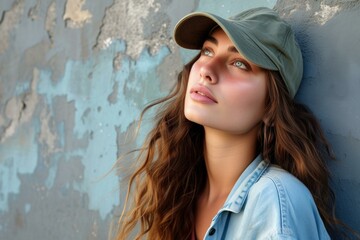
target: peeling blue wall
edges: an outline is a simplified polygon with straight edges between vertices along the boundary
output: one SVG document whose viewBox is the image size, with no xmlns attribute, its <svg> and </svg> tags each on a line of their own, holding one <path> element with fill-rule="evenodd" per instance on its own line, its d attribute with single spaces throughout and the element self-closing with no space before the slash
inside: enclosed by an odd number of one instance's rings
<svg viewBox="0 0 360 240">
<path fill-rule="evenodd" d="M 122 0 L 87 1 L 83 0 L 5 0 L 0 3 L 0 239 L 107 239 L 112 224 L 116 223 L 125 192 L 119 181 L 125 177 L 125 172 L 113 170 L 117 157 L 141 143 L 151 123 L 151 116 L 146 117 L 147 126 L 142 129 L 136 142 L 125 145 L 142 109 L 149 102 L 166 94 L 174 82 L 182 64 L 194 55 L 193 51 L 178 50 L 172 39 L 172 29 L 179 18 L 192 11 L 199 10 L 214 12 L 224 16 L 229 16 L 251 7 L 260 6 L 275 7 L 294 27 L 303 50 L 305 63 L 305 75 L 297 99 L 308 104 L 320 120 L 339 160 L 329 163 L 333 176 L 338 205 L 337 212 L 341 219 L 356 229 L 360 231 L 360 178 L 357 173 L 360 169 L 360 109 L 358 105 L 360 97 L 357 93 L 360 89 L 360 31 L 357 25 L 360 21 L 358 1 L 320 1 L 230 0 L 224 1 L 208 0 L 204 1 Z"/>
</svg>

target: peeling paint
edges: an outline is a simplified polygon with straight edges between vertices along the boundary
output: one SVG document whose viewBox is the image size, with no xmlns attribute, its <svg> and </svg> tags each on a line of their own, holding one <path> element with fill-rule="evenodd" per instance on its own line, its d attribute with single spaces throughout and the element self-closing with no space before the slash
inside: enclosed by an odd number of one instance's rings
<svg viewBox="0 0 360 240">
<path fill-rule="evenodd" d="M 109 199 L 109 186 L 115 186 L 118 181 L 116 176 L 110 174 L 103 178 L 101 177 L 111 170 L 113 162 L 117 157 L 116 133 L 113 127 L 119 127 L 121 131 L 125 132 L 131 123 L 137 119 L 144 104 L 152 99 L 148 94 L 154 95 L 152 88 L 157 89 L 158 84 L 148 81 L 157 77 L 150 75 L 162 60 L 169 53 L 165 47 L 158 55 L 151 56 L 145 51 L 135 63 L 126 58 L 122 59 L 121 69 L 117 72 L 113 71 L 112 53 L 125 51 L 124 44 L 114 43 L 109 49 L 100 55 L 96 63 L 92 60 L 85 62 L 76 62 L 68 61 L 63 79 L 56 85 L 52 84 L 49 73 L 41 72 L 41 81 L 38 88 L 38 93 L 46 99 L 49 106 L 53 106 L 52 99 L 56 96 L 66 96 L 67 100 L 75 103 L 74 136 L 80 138 L 92 131 L 92 138 L 85 150 L 79 149 L 72 153 L 68 151 L 68 156 L 81 155 L 83 159 L 85 168 L 83 181 L 75 185 L 77 190 L 89 194 L 89 209 L 98 210 L 104 219 L 118 202 L 117 198 Z M 117 102 L 110 105 L 107 101 L 109 95 L 116 95 L 113 91 L 115 82 L 119 86 L 114 88 L 125 93 L 117 92 Z M 88 75 L 91 70 L 92 79 L 101 79 L 101 81 L 93 81 L 91 85 L 86 87 L 87 78 L 81 77 Z M 121 111 L 128 113 L 121 117 L 121 121 L 114 112 Z M 112 159 L 113 161 L 102 161 L 102 159 Z M 49 183 L 50 188 L 53 181 L 51 177 Z M 130 78 L 133 71 L 135 78 Z M 103 116 L 108 116 L 104 120 Z M 121 105 L 115 103 L 122 103 Z"/>
<path fill-rule="evenodd" d="M 0 54 L 4 53 L 7 48 L 8 48 L 9 44 L 10 33 L 16 26 L 19 23 L 24 10 L 24 5 L 25 5 L 23 0 L 19 1 L 16 1 L 13 5 L 11 9 L 3 14 L 1 23 L 0 28 Z"/>
<path fill-rule="evenodd" d="M 316 11 L 314 15 L 317 17 L 317 21 L 322 25 L 324 24 L 336 14 L 340 11 L 340 7 L 338 6 L 331 6 L 333 7 L 323 4 L 325 3 L 321 3 L 320 6 L 320 11 Z"/>
<path fill-rule="evenodd" d="M 31 85 L 30 93 L 27 93 L 21 96 L 17 96 L 12 98 L 7 102 L 5 112 L 6 117 L 11 120 L 9 126 L 5 130 L 4 134 L 0 137 L 0 143 L 5 141 L 5 140 L 13 135 L 18 127 L 22 124 L 28 122 L 31 118 L 35 110 L 38 100 L 37 95 L 35 90 L 39 79 L 39 73 L 37 69 L 34 69 L 33 75 L 33 79 Z"/>
<path fill-rule="evenodd" d="M 29 18 L 33 21 L 38 19 L 39 18 L 40 4 L 39 0 L 37 0 L 37 1 L 36 5 L 30 8 L 28 12 L 28 18 Z"/>
<path fill-rule="evenodd" d="M 8 37 L 0 36 L 3 41 L 8 41 L 7 47 L 3 48 L 6 55 L 0 55 L 0 98 L 2 102 L 0 120 L 1 127 L 0 141 L 0 235 L 8 239 L 106 239 L 109 229 L 109 222 L 117 213 L 123 193 L 118 191 L 120 177 L 112 168 L 118 156 L 125 148 L 119 150 L 118 141 L 120 135 L 125 136 L 138 117 L 143 106 L 148 102 L 162 95 L 157 68 L 171 52 L 165 42 L 170 42 L 168 36 L 161 36 L 163 43 L 154 42 L 153 46 L 144 44 L 137 58 L 131 58 L 127 53 L 129 38 L 119 41 L 115 38 L 108 38 L 106 50 L 91 49 L 100 33 L 101 20 L 107 6 L 111 4 L 110 0 L 98 2 L 70 1 L 59 2 L 52 0 L 43 1 L 33 0 L 27 2 L 17 1 L 10 7 L 8 0 L 1 22 L 1 29 L 8 32 Z M 154 0 L 150 3 L 153 10 L 148 17 L 163 12 L 161 3 Z M 140 37 L 151 38 L 153 32 L 149 30 Z M 7 48 L 15 51 L 10 54 L 6 52 Z M 155 22 L 162 18 L 161 14 Z"/>
<path fill-rule="evenodd" d="M 164 36 L 168 36 L 168 30 L 167 16 L 163 13 L 159 12 L 162 6 L 161 1 L 151 0 L 152 1 L 144 0 L 131 0 L 129 1 L 115 0 L 113 5 L 107 9 L 103 22 L 102 28 L 97 41 L 96 48 L 106 49 L 114 39 L 127 40 L 126 54 L 133 59 L 137 59 L 141 53 L 145 48 L 149 48 L 152 54 L 156 54 L 161 47 L 161 46 L 168 45 L 168 39 Z M 144 36 L 138 33 L 151 30 L 150 36 Z M 164 16 L 157 21 L 149 16 L 160 15 Z M 173 45 L 168 47 L 173 48 Z"/>
<path fill-rule="evenodd" d="M 61 150 L 56 146 L 57 135 L 52 130 L 55 123 L 53 119 L 51 117 L 51 113 L 45 108 L 41 110 L 40 116 L 41 126 L 39 139 L 39 143 L 42 144 L 44 149 L 42 153 L 46 157 L 59 151 Z"/>
<path fill-rule="evenodd" d="M 45 28 L 47 32 L 49 39 L 52 45 L 54 41 L 54 34 L 56 23 L 56 4 L 54 0 L 50 5 L 47 12 L 46 17 L 45 24 Z"/>
<path fill-rule="evenodd" d="M 119 71 L 121 68 L 122 55 L 121 53 L 117 53 L 113 61 L 113 67 L 115 71 Z"/>
<path fill-rule="evenodd" d="M 324 25 L 335 16 L 342 11 L 347 10 L 354 10 L 358 8 L 359 0 L 321 0 L 317 1 L 307 0 L 302 1 L 292 0 L 279 0 L 276 2 L 275 9 L 280 9 L 280 15 L 286 18 L 294 20 L 293 17 L 298 18 L 297 21 L 303 20 L 302 24 L 305 22 L 310 25 L 315 23 L 320 25 Z M 296 16 L 293 15 L 296 13 Z"/>
<path fill-rule="evenodd" d="M 117 98 L 119 89 L 119 84 L 120 83 L 116 82 L 113 87 L 113 91 L 112 92 L 108 97 L 108 99 L 107 97 L 109 103 L 111 104 L 115 104 L 118 100 Z"/>
<path fill-rule="evenodd" d="M 72 28 L 79 28 L 83 27 L 86 23 L 90 22 L 92 15 L 89 10 L 84 10 L 82 9 L 84 4 L 85 4 L 86 0 L 67 0 L 66 6 L 65 9 L 65 13 L 63 17 L 64 21 L 66 22 L 66 26 Z"/>
</svg>

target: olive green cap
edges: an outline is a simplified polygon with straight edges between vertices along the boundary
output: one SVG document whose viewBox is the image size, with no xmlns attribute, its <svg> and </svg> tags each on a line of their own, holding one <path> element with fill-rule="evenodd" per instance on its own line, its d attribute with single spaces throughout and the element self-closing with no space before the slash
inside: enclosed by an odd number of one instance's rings
<svg viewBox="0 0 360 240">
<path fill-rule="evenodd" d="M 301 51 L 296 40 L 293 32 L 289 24 L 279 17 L 275 11 L 264 7 L 260 7 L 247 10 L 227 19 L 218 16 L 207 12 L 196 12 L 188 14 L 179 21 L 175 27 L 174 32 L 174 39 L 179 46 L 189 49 L 201 49 L 204 42 L 212 29 L 216 26 L 220 26 L 234 44 L 238 51 L 247 59 L 259 67 L 270 70 L 275 70 L 279 72 L 284 80 L 291 97 L 295 96 L 301 82 L 303 71 L 303 63 Z"/>
</svg>

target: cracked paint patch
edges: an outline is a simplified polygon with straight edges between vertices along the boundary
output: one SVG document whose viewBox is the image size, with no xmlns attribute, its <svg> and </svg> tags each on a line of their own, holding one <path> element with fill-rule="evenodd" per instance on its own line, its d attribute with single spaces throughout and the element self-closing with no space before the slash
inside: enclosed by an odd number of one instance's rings
<svg viewBox="0 0 360 240">
<path fill-rule="evenodd" d="M 43 147 L 43 149 L 42 154 L 43 154 L 45 158 L 55 153 L 60 151 L 60 149 L 56 146 L 57 138 L 57 134 L 53 132 L 54 126 L 56 124 L 53 118 L 51 118 L 51 113 L 46 109 L 48 108 L 43 108 L 40 114 L 41 124 L 39 140 L 39 142 Z"/>
<path fill-rule="evenodd" d="M 122 55 L 121 53 L 117 53 L 117 54 L 113 60 L 113 67 L 115 71 L 119 71 L 121 68 Z"/>
<path fill-rule="evenodd" d="M 126 41 L 126 55 L 130 56 L 133 59 L 137 59 L 145 48 L 148 48 L 151 54 L 156 54 L 162 46 L 168 46 L 170 42 L 168 38 L 168 17 L 165 13 L 161 11 L 162 7 L 161 1 L 151 0 L 131 0 L 129 1 L 115 0 L 113 5 L 107 9 L 97 41 L 96 48 L 105 49 L 110 45 L 112 41 L 118 39 Z M 170 46 L 171 49 L 174 46 Z"/>
<path fill-rule="evenodd" d="M 21 86 L 16 90 L 19 91 L 19 95 L 12 97 L 7 103 L 5 109 L 5 117 L 10 120 L 8 125 L 1 136 L 0 141 L 1 141 L 0 148 L 1 157 L 0 174 L 0 210 L 5 211 L 8 207 L 9 194 L 19 194 L 21 183 L 19 176 L 19 174 L 33 173 L 36 167 L 37 161 L 38 146 L 36 140 L 37 136 L 38 122 L 33 120 L 38 102 L 38 96 L 36 92 L 37 84 L 39 80 L 39 71 L 34 68 L 33 77 L 30 86 Z"/>
<path fill-rule="evenodd" d="M 57 113 L 53 100 L 59 97 L 65 98 L 67 102 L 73 103 L 73 123 L 71 131 L 71 137 L 77 139 L 84 138 L 88 139 L 86 146 L 69 149 L 62 155 L 66 160 L 75 157 L 80 158 L 84 166 L 83 177 L 77 182 L 72 184 L 73 189 L 89 196 L 89 209 L 98 210 L 103 220 L 119 202 L 118 197 L 112 196 L 111 189 L 116 189 L 119 179 L 115 172 L 109 172 L 117 158 L 117 128 L 121 132 L 125 133 L 133 122 L 137 120 L 144 105 L 151 100 L 161 95 L 160 88 L 160 82 L 157 82 L 156 68 L 169 53 L 168 47 L 160 49 L 157 55 L 152 56 L 145 50 L 136 62 L 126 57 L 121 58 L 121 68 L 115 72 L 113 68 L 113 60 L 116 55 L 125 51 L 125 46 L 123 42 L 116 41 L 105 51 L 101 52 L 97 58 L 84 61 L 67 61 L 63 78 L 54 84 L 51 80 L 51 72 L 43 70 L 40 74 L 41 80 L 38 85 L 38 93 L 43 98 L 52 114 Z M 56 164 L 49 169 L 49 176 L 46 182 L 47 186 L 51 188 L 54 184 L 57 173 Z M 48 146 L 48 150 L 55 149 L 54 137 L 50 134 L 47 139 L 41 138 L 44 145 Z M 42 131 L 51 133 L 49 125 L 50 118 L 46 117 L 48 113 L 44 112 L 45 119 L 42 119 Z M 118 111 L 125 113 L 119 117 Z M 61 153 L 55 152 L 55 156 Z M 68 122 L 71 117 L 67 116 Z"/>
<path fill-rule="evenodd" d="M 317 22 L 321 24 L 319 25 L 324 25 L 327 21 L 337 14 L 341 9 L 339 6 L 330 6 L 326 5 L 323 3 L 321 3 L 320 6 L 320 10 L 315 12 L 314 16 L 317 18 Z"/>
<path fill-rule="evenodd" d="M 38 5 L 35 6 L 29 9 L 28 15 L 28 19 L 29 18 L 33 21 L 37 19 L 38 19 L 38 11 L 39 13 Z"/>
<path fill-rule="evenodd" d="M 5 110 L 5 115 L 10 121 L 9 125 L 5 129 L 4 133 L 0 137 L 0 142 L 2 143 L 8 138 L 12 136 L 15 132 L 22 124 L 26 123 L 31 120 L 32 116 L 34 113 L 36 106 L 38 102 L 38 99 L 36 91 L 37 83 L 39 80 L 39 71 L 36 69 L 34 69 L 33 74 L 33 79 L 31 83 L 31 88 L 29 93 L 21 94 L 23 95 L 13 97 L 7 102 Z"/>
<path fill-rule="evenodd" d="M 0 54 L 2 54 L 8 48 L 9 44 L 10 31 L 12 31 L 15 26 L 20 22 L 21 15 L 23 14 L 24 10 L 24 6 L 25 4 L 23 0 L 21 1 L 16 1 L 15 3 L 10 10 L 4 13 L 3 12 L 2 20 L 0 26 Z"/>
<path fill-rule="evenodd" d="M 339 14 L 341 11 L 354 9 L 358 8 L 359 1 L 355 0 L 324 0 L 318 1 L 306 0 L 302 1 L 292 0 L 278 0 L 274 8 L 277 9 L 281 16 L 284 17 L 291 22 L 295 21 L 297 23 L 293 23 L 293 25 L 304 24 L 311 24 L 315 23 L 321 26 L 326 24 L 330 20 Z"/>
<path fill-rule="evenodd" d="M 46 17 L 45 24 L 45 28 L 49 39 L 52 46 L 54 42 L 54 35 L 56 24 L 56 3 L 53 1 L 50 5 L 47 12 Z"/>
<path fill-rule="evenodd" d="M 65 9 L 65 13 L 63 17 L 64 21 L 66 22 L 66 26 L 70 28 L 80 28 L 82 27 L 91 20 L 92 16 L 92 14 L 87 10 L 83 10 L 83 6 L 86 0 L 67 0 L 66 6 Z"/>
</svg>

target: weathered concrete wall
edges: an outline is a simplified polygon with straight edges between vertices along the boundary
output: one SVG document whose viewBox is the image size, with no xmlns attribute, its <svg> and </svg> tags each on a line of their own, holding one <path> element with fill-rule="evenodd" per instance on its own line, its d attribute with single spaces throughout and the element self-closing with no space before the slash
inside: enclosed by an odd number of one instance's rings
<svg viewBox="0 0 360 240">
<path fill-rule="evenodd" d="M 303 82 L 297 97 L 301 101 L 307 104 L 319 119 L 333 148 L 338 161 L 330 161 L 329 165 L 333 176 L 333 184 L 337 201 L 337 214 L 343 221 L 360 232 L 360 177 L 358 173 L 360 169 L 360 59 L 360 30 L 359 26 L 360 20 L 360 1 L 346 1 L 342 0 L 332 1 L 309 1 L 284 0 L 278 1 L 275 7 L 293 24 L 298 34 L 304 57 L 304 66 L 305 70 Z"/>
<path fill-rule="evenodd" d="M 307 103 L 319 118 L 334 148 L 339 160 L 330 164 L 334 177 L 334 184 L 338 199 L 338 215 L 356 229 L 360 231 L 360 178 L 357 173 L 360 169 L 360 109 L 359 105 L 360 95 L 356 93 L 360 88 L 360 30 L 357 26 L 360 21 L 359 1 L 340 0 L 296 1 L 200 0 L 196 1 L 136 0 L 109 0 L 97 1 L 75 0 L 1 0 L 0 5 L 0 239 L 106 239 L 112 221 L 117 218 L 125 190 L 118 185 L 123 174 L 111 170 L 117 156 L 139 143 L 141 139 L 129 146 L 123 145 L 143 106 L 148 102 L 166 94 L 183 62 L 194 52 L 178 50 L 171 39 L 173 26 L 182 15 L 195 10 L 205 10 L 228 16 L 254 6 L 274 7 L 294 25 L 304 51 L 305 67 L 305 77 L 298 96 L 299 100 Z M 146 127 L 140 136 L 145 136 Z"/>
</svg>

